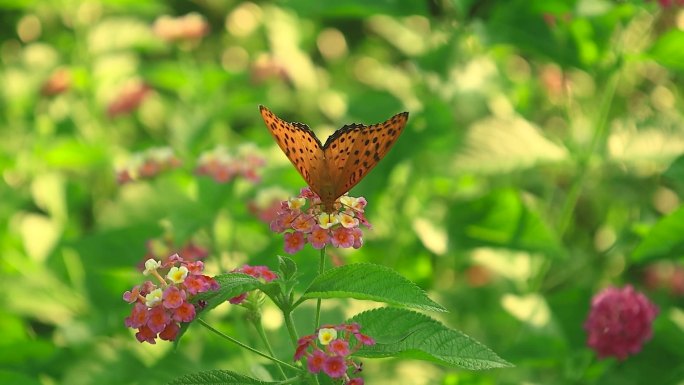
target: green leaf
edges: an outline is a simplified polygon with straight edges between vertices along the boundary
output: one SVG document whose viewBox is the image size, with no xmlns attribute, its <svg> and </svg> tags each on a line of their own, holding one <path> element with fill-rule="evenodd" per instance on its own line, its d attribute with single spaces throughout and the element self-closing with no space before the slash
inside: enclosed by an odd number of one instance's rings
<svg viewBox="0 0 684 385">
<path fill-rule="evenodd" d="M 392 305 L 434 311 L 447 311 L 442 306 L 431 300 L 421 288 L 389 268 L 382 266 L 370 264 L 352 264 L 328 270 L 314 280 L 303 296 L 305 298 L 351 298 L 384 302 Z"/>
<path fill-rule="evenodd" d="M 578 57 L 576 42 L 568 32 L 561 28 L 552 28 L 550 24 L 545 21 L 543 15 L 554 8 L 547 5 L 542 8 L 538 4 L 549 3 L 560 3 L 561 1 L 550 1 L 511 0 L 504 2 L 495 2 L 496 5 L 491 5 L 487 23 L 486 36 L 489 43 L 511 45 L 519 51 L 536 57 L 547 58 L 564 67 L 580 66 L 580 61 Z"/>
<path fill-rule="evenodd" d="M 290 258 L 283 256 L 278 256 L 279 265 L 279 269 L 282 275 L 282 279 L 287 281 L 291 279 L 296 276 L 297 272 L 297 266 L 295 262 Z"/>
<path fill-rule="evenodd" d="M 232 298 L 249 291 L 262 287 L 263 284 L 257 279 L 251 276 L 241 273 L 227 273 L 213 277 L 221 287 L 217 290 L 201 293 L 193 298 L 193 302 L 206 301 L 206 305 L 202 309 L 198 311 L 197 318 L 201 314 L 214 308 Z M 182 323 L 178 335 L 174 341 L 174 347 L 177 347 L 181 338 L 185 333 L 191 323 Z"/>
<path fill-rule="evenodd" d="M 0 383 L 9 384 L 39 385 L 42 383 L 39 380 L 25 374 L 18 372 L 11 371 L 4 369 L 0 369 Z"/>
<path fill-rule="evenodd" d="M 206 306 L 202 310 L 207 311 L 240 294 L 260 288 L 263 284 L 257 279 L 247 274 L 234 272 L 235 273 L 227 273 L 216 276 L 214 278 L 221 287 L 217 290 L 198 294 L 195 298 L 198 301 L 203 300 L 207 302 Z"/>
<path fill-rule="evenodd" d="M 510 363 L 504 360 L 484 345 L 459 331 L 450 329 L 439 322 L 425 315 L 409 310 L 393 308 L 382 308 L 364 312 L 353 317 L 349 322 L 357 322 L 361 327 L 361 332 L 375 339 L 376 344 L 371 346 L 364 346 L 354 355 L 371 358 L 396 357 L 419 359 L 437 363 L 443 365 L 457 367 L 472 370 L 479 370 L 495 368 L 512 367 Z"/>
<path fill-rule="evenodd" d="M 168 383 L 168 385 L 204 385 L 208 384 L 223 385 L 252 385 L 277 384 L 277 382 L 266 382 L 225 370 L 211 370 L 213 371 L 208 371 L 190 374 L 178 378 Z"/>
<path fill-rule="evenodd" d="M 539 215 L 524 204 L 519 192 L 512 189 L 506 189 L 493 192 L 481 198 L 453 205 L 450 214 L 451 221 L 449 232 L 452 242 L 463 248 L 472 248 L 486 246 L 492 246 L 529 251 L 539 251 L 555 255 L 562 250 L 559 240 L 551 230 L 542 220 Z"/>
<path fill-rule="evenodd" d="M 307 16 L 326 17 L 339 18 L 337 17 L 354 18 L 362 18 L 371 16 L 377 14 L 382 14 L 400 16 L 405 16 L 417 14 L 423 15 L 427 13 L 427 8 L 425 3 L 416 1 L 386 0 L 364 1 L 366 0 L 349 0 L 340 2 L 334 1 L 296 0 L 289 0 L 283 3 L 296 11 L 298 15 Z"/>
<path fill-rule="evenodd" d="M 663 65 L 673 69 L 684 70 L 684 31 L 677 29 L 673 29 L 662 35 L 654 44 L 649 53 L 651 58 Z"/>
<path fill-rule="evenodd" d="M 684 154 L 675 159 L 670 165 L 666 171 L 662 174 L 665 179 L 675 188 L 681 193 L 684 193 Z"/>
<path fill-rule="evenodd" d="M 684 255 L 684 206 L 680 206 L 677 210 L 659 220 L 636 248 L 631 256 L 634 261 L 643 262 L 649 260 L 678 257 Z"/>
</svg>

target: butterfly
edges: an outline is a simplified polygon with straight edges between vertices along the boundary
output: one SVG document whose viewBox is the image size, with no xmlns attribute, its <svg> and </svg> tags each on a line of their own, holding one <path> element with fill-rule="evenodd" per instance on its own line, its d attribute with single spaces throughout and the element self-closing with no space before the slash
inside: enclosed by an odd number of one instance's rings
<svg viewBox="0 0 684 385">
<path fill-rule="evenodd" d="M 368 126 L 357 123 L 346 125 L 337 130 L 322 144 L 309 127 L 301 123 L 290 123 L 279 118 L 266 107 L 260 105 L 260 111 L 266 125 L 279 146 L 313 191 L 320 197 L 324 210 L 328 213 L 333 213 L 335 201 L 361 181 L 368 173 L 387 153 L 403 131 L 408 119 L 408 112 L 399 113 L 384 122 Z"/>
</svg>

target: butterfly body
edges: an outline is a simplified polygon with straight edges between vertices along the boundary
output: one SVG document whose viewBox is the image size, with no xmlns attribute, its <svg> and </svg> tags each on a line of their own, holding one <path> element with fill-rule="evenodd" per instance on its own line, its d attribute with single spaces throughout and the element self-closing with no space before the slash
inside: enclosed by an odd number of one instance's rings
<svg viewBox="0 0 684 385">
<path fill-rule="evenodd" d="M 404 112 L 396 115 L 384 122 L 368 126 L 360 124 L 346 125 L 336 131 L 322 144 L 307 125 L 300 123 L 290 123 L 279 118 L 264 106 L 260 106 L 261 115 L 266 125 L 280 147 L 313 191 L 321 198 L 321 202 L 326 212 L 332 213 L 335 208 L 335 201 L 359 182 L 387 153 L 403 130 L 408 119 L 408 113 Z"/>
</svg>

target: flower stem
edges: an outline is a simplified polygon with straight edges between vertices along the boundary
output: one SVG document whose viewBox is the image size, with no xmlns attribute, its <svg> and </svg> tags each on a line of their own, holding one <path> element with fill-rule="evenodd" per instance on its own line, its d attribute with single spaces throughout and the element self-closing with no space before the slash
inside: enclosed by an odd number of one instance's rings
<svg viewBox="0 0 684 385">
<path fill-rule="evenodd" d="M 280 365 L 285 366 L 293 370 L 299 371 L 299 369 L 289 364 L 274 357 L 259 351 L 229 336 L 214 328 L 202 319 L 198 317 L 197 321 L 202 325 L 211 331 L 220 336 L 236 344 L 241 347 L 246 349 L 256 354 L 275 362 Z"/>
<path fill-rule="evenodd" d="M 324 271 L 325 267 L 325 252 L 326 248 L 325 246 L 321 249 L 320 254 L 318 276 L 322 275 Z M 317 302 L 315 317 L 315 320 L 314 329 L 317 329 L 319 325 L 320 321 L 320 312 L 322 299 L 318 297 Z"/>
<path fill-rule="evenodd" d="M 292 341 L 293 346 L 297 347 L 298 334 L 294 325 L 294 323 L 292 317 L 291 312 L 286 312 L 288 313 L 283 313 L 287 329 Z"/>
<path fill-rule="evenodd" d="M 604 88 L 603 96 L 599 110 L 599 115 L 595 124 L 593 136 L 587 150 L 579 155 L 578 164 L 578 172 L 569 190 L 561 212 L 558 228 L 558 232 L 560 236 L 564 236 L 570 226 L 577 203 L 583 191 L 584 184 L 589 176 L 590 164 L 592 157 L 599 153 L 604 156 L 606 142 L 609 135 L 609 119 L 614 97 L 622 74 L 618 72 L 610 77 Z"/>
<path fill-rule="evenodd" d="M 252 323 L 260 337 L 266 348 L 268 352 L 271 356 L 276 356 L 271 346 L 262 324 L 260 315 L 257 319 L 252 319 Z M 283 378 L 283 379 L 287 379 L 287 376 L 284 371 L 280 363 L 276 362 L 276 365 L 279 371 Z"/>
</svg>

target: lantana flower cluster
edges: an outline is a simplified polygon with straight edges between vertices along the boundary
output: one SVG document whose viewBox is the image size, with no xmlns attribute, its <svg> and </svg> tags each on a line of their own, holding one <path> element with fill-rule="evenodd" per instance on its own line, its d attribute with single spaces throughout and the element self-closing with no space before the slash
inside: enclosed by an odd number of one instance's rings
<svg viewBox="0 0 684 385">
<path fill-rule="evenodd" d="M 277 278 L 278 278 L 277 274 L 269 269 L 267 266 L 251 266 L 246 264 L 241 267 L 233 271 L 243 273 L 264 281 L 265 282 L 270 282 Z M 232 304 L 241 304 L 247 297 L 248 293 L 243 293 L 239 295 L 228 300 Z"/>
<path fill-rule="evenodd" d="M 146 263 L 143 274 L 155 277 L 157 284 L 149 280 L 124 293 L 123 298 L 126 302 L 134 304 L 130 316 L 125 319 L 125 326 L 138 330 L 135 337 L 141 342 L 156 343 L 156 338 L 169 341 L 175 340 L 180 329 L 180 322 L 190 322 L 196 317 L 196 307 L 190 302 L 196 294 L 220 288 L 218 284 L 213 278 L 202 274 L 204 266 L 202 261 L 187 262 L 175 253 L 163 263 L 150 258 Z"/>
<path fill-rule="evenodd" d="M 234 154 L 221 145 L 200 155 L 195 171 L 197 175 L 201 175 L 208 176 L 218 183 L 225 183 L 229 182 L 239 175 L 253 183 L 258 183 L 261 179 L 260 170 L 265 164 L 265 160 L 256 147 L 252 144 L 246 144 L 238 147 Z"/>
<path fill-rule="evenodd" d="M 118 184 L 123 184 L 142 179 L 150 179 L 165 171 L 177 168 L 181 166 L 182 162 L 174 153 L 172 149 L 168 147 L 155 147 L 133 155 L 130 160 L 126 163 L 124 167 L 120 168 L 116 171 Z"/>
<path fill-rule="evenodd" d="M 357 351 L 364 345 L 375 345 L 375 339 L 361 333 L 359 323 L 331 325 L 321 326 L 315 334 L 307 335 L 300 338 L 297 343 L 297 347 L 294 356 L 295 361 L 306 358 L 308 372 L 315 374 L 322 372 L 334 379 L 342 379 L 345 385 L 363 385 L 364 381 L 361 377 L 352 378 L 348 372 L 353 376 L 362 371 L 362 365 L 352 360 L 350 356 Z"/>
<path fill-rule="evenodd" d="M 638 353 L 641 349 L 643 344 L 652 337 L 652 323 L 658 312 L 658 308 L 643 294 L 634 290 L 630 284 L 622 288 L 608 287 L 596 295 L 592 300 L 590 314 L 585 322 L 584 327 L 588 334 L 587 345 L 595 350 L 600 358 L 612 356 L 620 360 L 626 359 L 628 355 Z"/>
<path fill-rule="evenodd" d="M 370 226 L 364 215 L 364 210 L 368 202 L 362 197 L 357 198 L 346 195 L 341 196 L 335 203 L 335 209 L 331 214 L 324 211 L 319 197 L 307 187 L 301 190 L 298 196 L 282 202 L 277 215 L 270 225 L 271 230 L 278 233 L 284 233 L 285 249 L 287 253 L 294 254 L 303 248 L 306 243 L 310 243 L 315 249 L 321 249 L 329 244 L 337 248 L 360 248 L 363 243 L 362 232 L 359 225 Z"/>
</svg>

